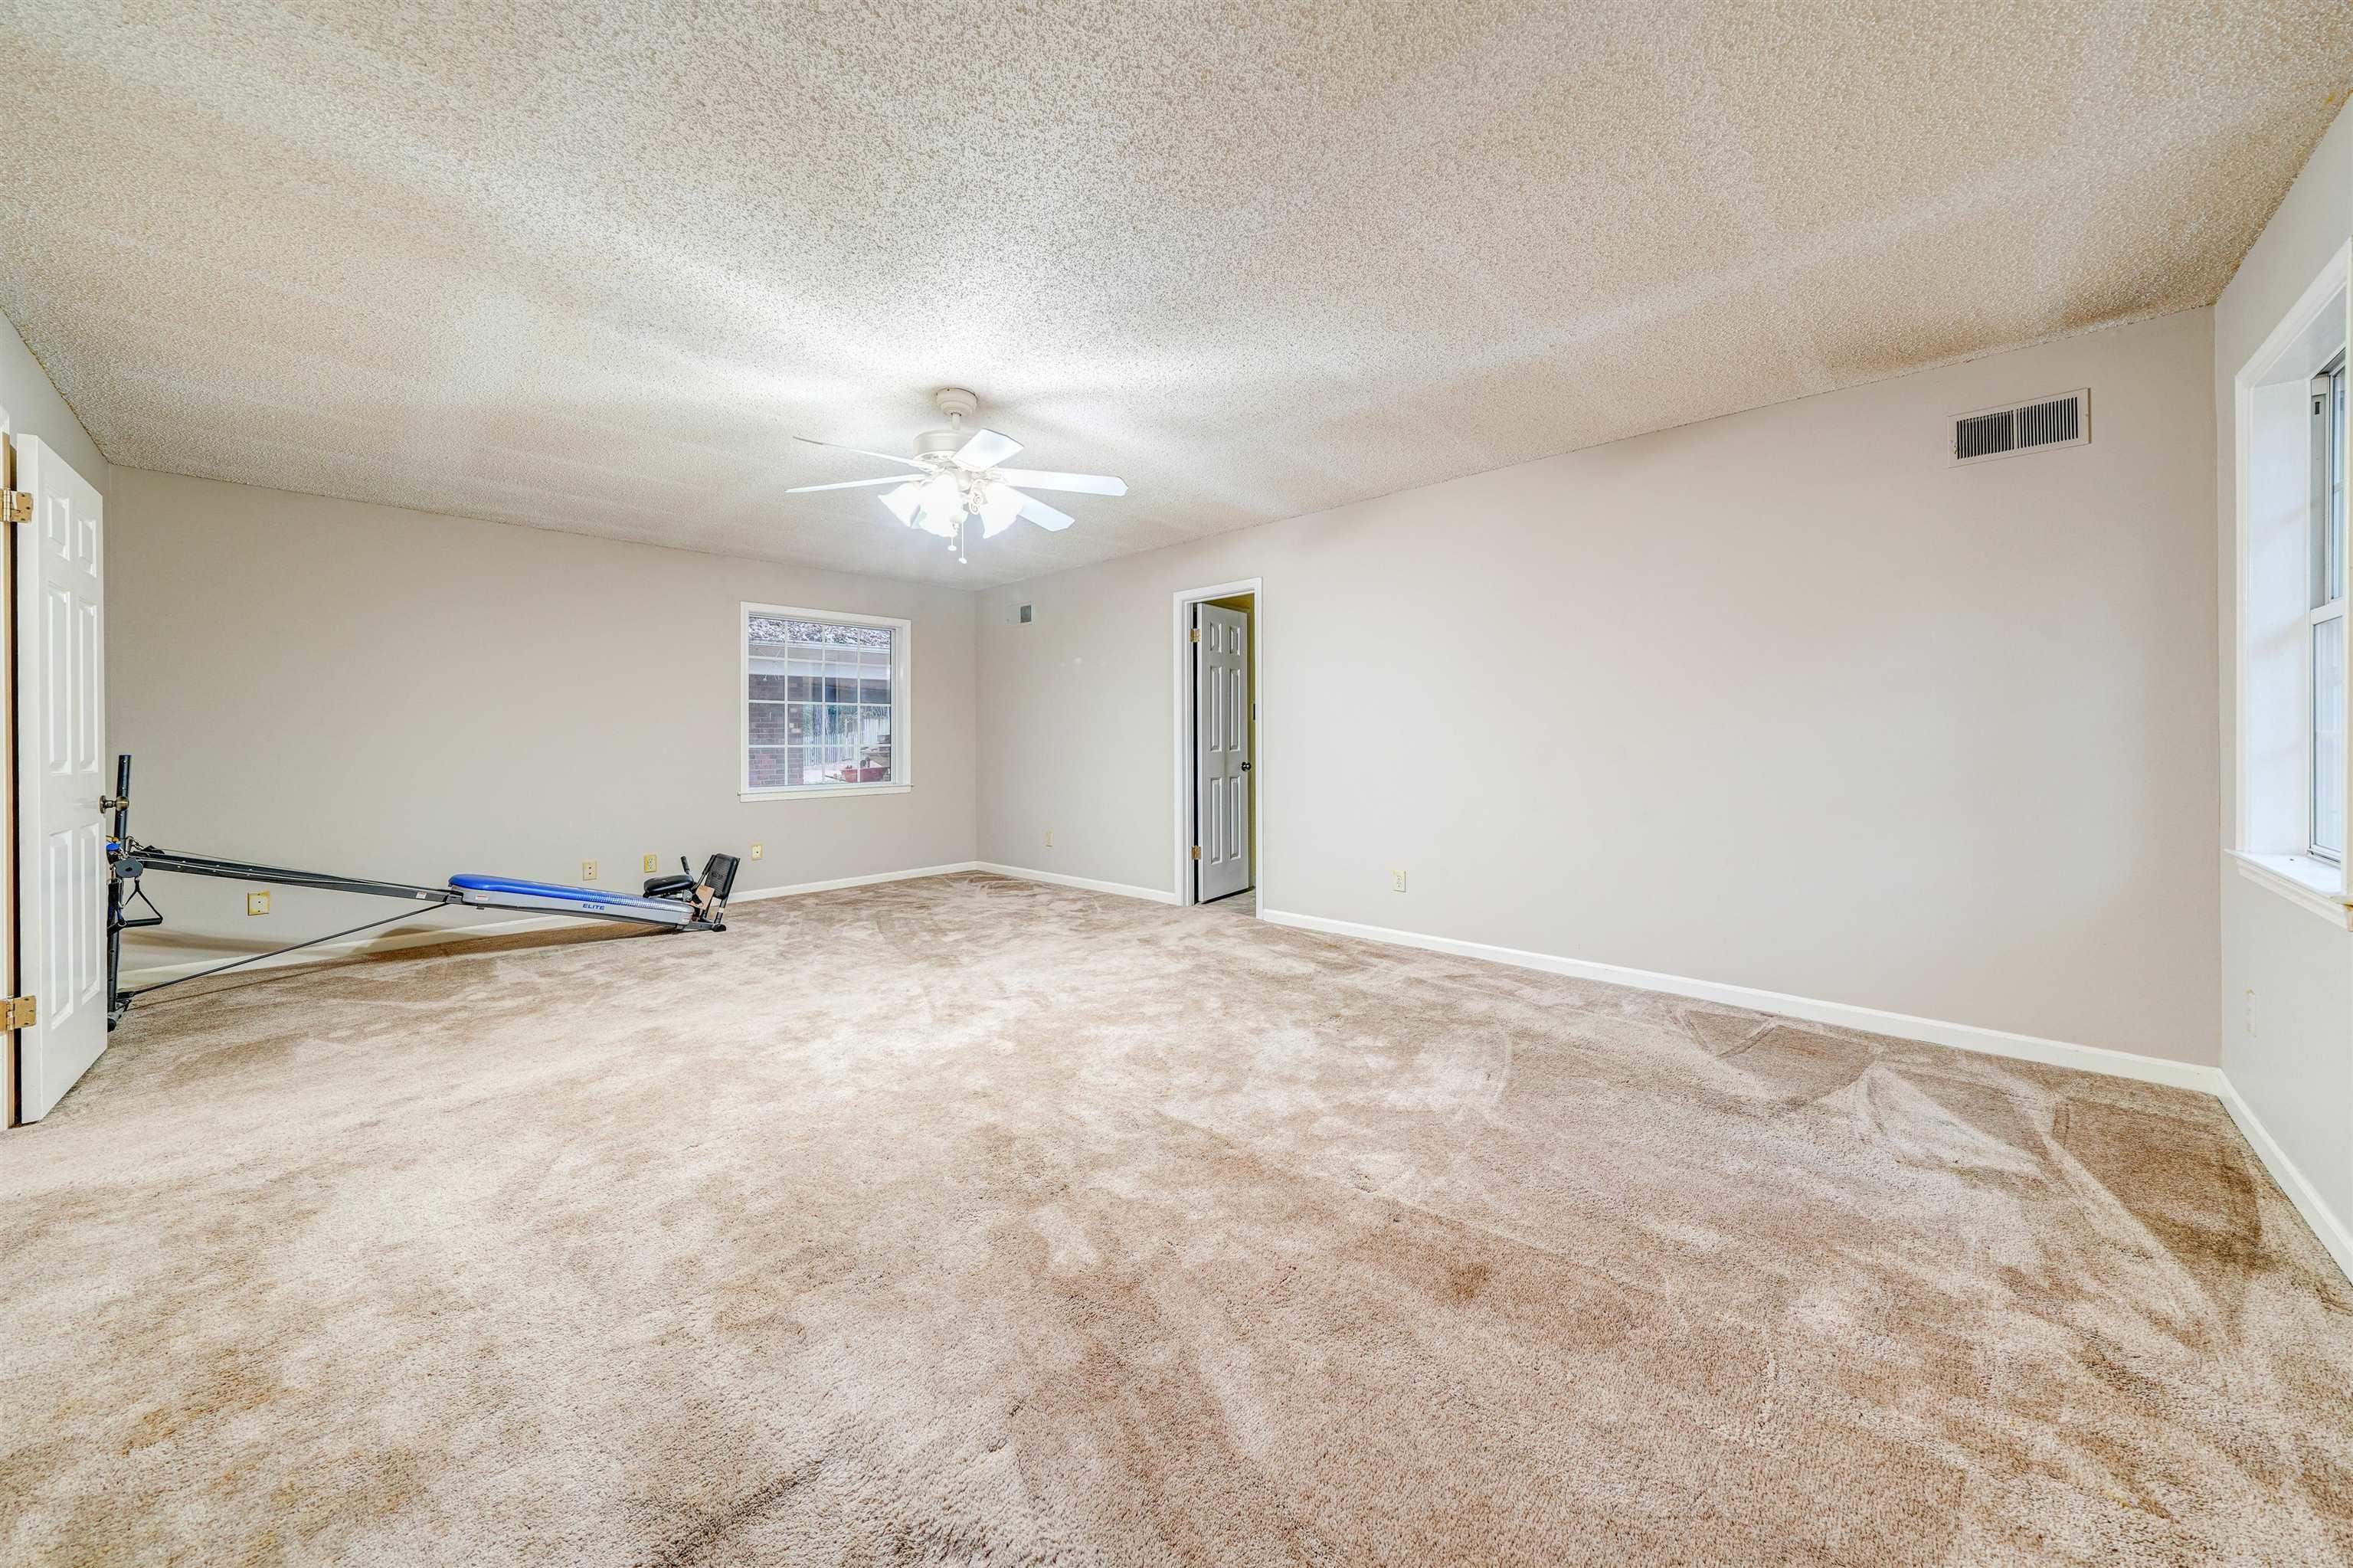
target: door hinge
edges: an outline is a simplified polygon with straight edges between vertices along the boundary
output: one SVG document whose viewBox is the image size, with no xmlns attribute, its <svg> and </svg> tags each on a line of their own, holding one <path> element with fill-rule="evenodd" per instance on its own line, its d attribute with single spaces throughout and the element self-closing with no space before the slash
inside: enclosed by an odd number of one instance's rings
<svg viewBox="0 0 2353 1568">
<path fill-rule="evenodd" d="M 1198 862 L 1201 857 L 1201 850 L 1199 845 L 1196 844 L 1191 847 L 1191 858 Z"/>
<path fill-rule="evenodd" d="M 29 492 L 8 491 L 1 493 L 5 495 L 5 501 L 0 501 L 0 522 L 23 523 L 29 522 L 32 516 L 33 498 Z"/>
<path fill-rule="evenodd" d="M 1198 643 L 1202 640 L 1199 627 L 1193 627 L 1190 632 L 1190 641 L 1195 643 Z"/>
<path fill-rule="evenodd" d="M 31 995 L 0 1000 L 0 1028 L 14 1030 L 33 1027 L 37 1020 L 37 997 Z"/>
</svg>

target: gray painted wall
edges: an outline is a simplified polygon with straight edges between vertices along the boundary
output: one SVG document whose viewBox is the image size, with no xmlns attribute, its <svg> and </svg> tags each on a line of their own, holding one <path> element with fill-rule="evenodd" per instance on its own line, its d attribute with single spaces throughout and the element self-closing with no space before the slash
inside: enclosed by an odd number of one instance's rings
<svg viewBox="0 0 2353 1568">
<path fill-rule="evenodd" d="M 988 591 L 980 624 L 980 858 L 1132 885 L 1173 885 L 1172 592 L 1261 577 L 1262 899 L 1271 907 L 2211 1064 L 2217 989 L 2211 312 L 2198 311 L 1731 417 Z M 1950 414 L 2083 386 L 2093 388 L 2092 445 L 1957 469 L 1945 461 Z"/>
<path fill-rule="evenodd" d="M 473 869 L 574 883 L 584 859 L 599 860 L 605 882 L 634 888 L 644 853 L 691 858 L 765 843 L 765 858 L 744 864 L 741 890 L 965 862 L 974 858 L 974 599 L 967 593 L 118 468 L 109 503 L 109 743 L 136 756 L 134 831 L 150 842 L 211 854 L 428 883 Z M 906 618 L 913 622 L 913 789 L 895 796 L 746 801 L 737 799 L 737 606 L 744 599 Z M 279 889 L 270 916 L 247 917 L 241 885 L 159 875 L 153 888 L 172 923 L 130 948 L 129 965 L 165 964 L 303 938 L 392 911 L 379 901 Z"/>
<path fill-rule="evenodd" d="M 2234 1087 L 2342 1223 L 2353 1220 L 2353 936 L 2230 871 L 2221 884 L 2221 1061 Z M 2231 848 L 2235 837 L 2236 561 L 2235 376 L 2353 230 L 2353 116 L 2339 116 L 2217 304 L 2211 399 L 2219 455 L 2214 550 L 2218 565 L 2220 842 Z"/>
</svg>

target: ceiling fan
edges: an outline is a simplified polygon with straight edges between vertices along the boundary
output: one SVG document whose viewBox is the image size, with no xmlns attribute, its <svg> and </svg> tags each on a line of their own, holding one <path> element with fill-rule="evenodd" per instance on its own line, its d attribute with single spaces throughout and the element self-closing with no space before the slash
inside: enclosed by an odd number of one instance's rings
<svg viewBox="0 0 2353 1568">
<path fill-rule="evenodd" d="M 1074 518 L 1014 487 L 1119 496 L 1126 494 L 1124 481 L 1109 476 L 1000 467 L 1002 462 L 1022 450 L 1020 443 L 986 428 L 965 433 L 961 421 L 976 411 L 976 395 L 964 388 L 943 388 L 934 395 L 935 405 L 949 420 L 949 429 L 927 432 L 918 438 L 914 456 L 904 457 L 796 436 L 801 441 L 902 464 L 916 473 L 790 488 L 787 494 L 891 485 L 878 499 L 905 525 L 920 528 L 944 539 L 964 561 L 966 524 L 978 518 L 984 537 L 993 537 L 1021 517 L 1052 532 L 1069 528 Z"/>
</svg>

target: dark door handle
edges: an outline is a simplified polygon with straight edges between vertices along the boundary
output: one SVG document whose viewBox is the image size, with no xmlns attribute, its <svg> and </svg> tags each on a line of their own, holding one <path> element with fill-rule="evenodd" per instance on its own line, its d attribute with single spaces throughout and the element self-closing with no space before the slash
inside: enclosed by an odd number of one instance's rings
<svg viewBox="0 0 2353 1568">
<path fill-rule="evenodd" d="M 1244 761 L 1240 764 L 1240 770 L 1245 771 L 1250 770 L 1252 765 L 1248 761 Z"/>
</svg>

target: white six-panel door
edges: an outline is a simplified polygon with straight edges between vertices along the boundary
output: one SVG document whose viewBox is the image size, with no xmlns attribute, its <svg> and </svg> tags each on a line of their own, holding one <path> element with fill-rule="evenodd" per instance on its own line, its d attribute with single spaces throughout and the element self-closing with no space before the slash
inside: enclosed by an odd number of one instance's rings
<svg viewBox="0 0 2353 1568">
<path fill-rule="evenodd" d="M 1196 863 L 1196 900 L 1206 901 L 1239 893 L 1250 885 L 1250 705 L 1246 641 L 1250 618 L 1240 612 L 1201 603 L 1196 607 L 1195 678 L 1196 826 L 1198 857 Z"/>
<path fill-rule="evenodd" d="M 20 1116 L 28 1122 L 45 1117 L 104 1049 L 107 1041 L 104 956 L 105 842 L 100 802 L 104 792 L 101 499 L 95 489 L 36 437 L 16 439 L 16 487 L 32 494 L 31 520 L 16 524 L 18 875 L 20 984 L 37 1001 L 37 1022 L 20 1033 Z"/>
</svg>

